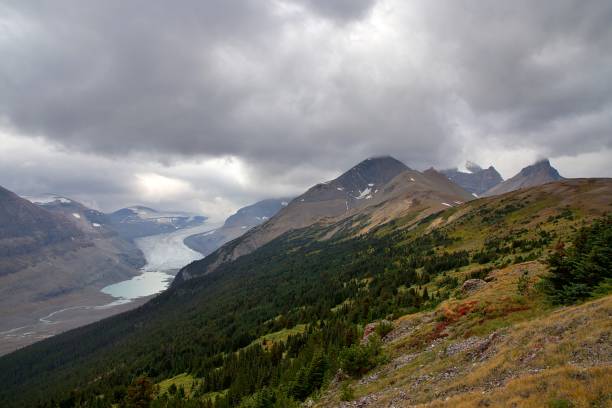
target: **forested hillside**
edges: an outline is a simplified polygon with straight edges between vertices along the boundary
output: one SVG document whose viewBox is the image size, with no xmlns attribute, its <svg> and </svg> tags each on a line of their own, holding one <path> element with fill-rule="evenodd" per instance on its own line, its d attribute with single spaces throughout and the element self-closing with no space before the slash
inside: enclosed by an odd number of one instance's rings
<svg viewBox="0 0 612 408">
<path fill-rule="evenodd" d="M 362 388 L 378 379 L 362 383 L 364 374 L 401 356 L 429 347 L 430 343 L 450 335 L 444 331 L 475 309 L 454 307 L 443 319 L 440 310 L 466 297 L 461 287 L 468 279 L 500 279 L 516 265 L 539 265 L 525 275 L 522 286 L 538 294 L 524 300 L 509 298 L 507 304 L 473 319 L 450 337 L 488 334 L 498 328 L 540 315 L 556 305 L 605 295 L 610 289 L 610 219 L 605 217 L 612 207 L 612 181 L 603 179 L 561 181 L 500 196 L 472 201 L 418 220 L 418 214 L 409 214 L 361 234 L 351 219 L 324 228 L 316 226 L 288 232 L 251 253 L 219 266 L 214 273 L 182 282 L 136 310 L 48 339 L 0 359 L 0 401 L 3 406 L 33 407 L 114 406 L 292 407 L 311 397 L 324 406 L 370 394 Z M 389 351 L 387 343 L 399 322 L 434 311 L 420 336 L 410 337 L 411 345 Z M 483 291 L 487 301 L 502 303 L 506 292 Z M 383 321 L 366 329 L 375 332 L 362 342 L 363 330 L 370 322 Z M 434 391 L 419 402 L 433 401 L 437 396 Z M 189 268 L 206 268 L 207 259 Z M 511 286 L 521 296 L 521 286 Z M 550 260 L 553 274 L 546 269 Z"/>
</svg>

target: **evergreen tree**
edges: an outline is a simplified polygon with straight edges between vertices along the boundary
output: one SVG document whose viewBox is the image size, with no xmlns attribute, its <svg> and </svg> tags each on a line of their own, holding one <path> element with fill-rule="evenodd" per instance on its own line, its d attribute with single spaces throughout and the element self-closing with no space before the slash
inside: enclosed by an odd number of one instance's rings
<svg viewBox="0 0 612 408">
<path fill-rule="evenodd" d="M 612 279 L 612 217 L 607 217 L 593 223 L 592 225 L 581 228 L 574 238 L 571 247 L 567 249 L 563 243 L 558 243 L 554 251 L 549 257 L 548 262 L 550 269 L 550 276 L 544 279 L 545 289 L 554 303 L 561 304 L 570 304 L 588 298 L 597 290 L 598 286 L 609 287 Z"/>
<path fill-rule="evenodd" d="M 314 355 L 309 367 L 308 372 L 308 395 L 322 386 L 324 378 L 328 365 L 326 357 L 322 350 L 318 350 Z"/>
</svg>

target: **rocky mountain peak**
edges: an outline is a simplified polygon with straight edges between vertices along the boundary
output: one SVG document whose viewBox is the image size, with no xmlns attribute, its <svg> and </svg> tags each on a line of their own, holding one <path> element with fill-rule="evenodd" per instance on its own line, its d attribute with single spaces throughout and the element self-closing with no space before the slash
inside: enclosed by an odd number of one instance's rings
<svg viewBox="0 0 612 408">
<path fill-rule="evenodd" d="M 533 164 L 522 169 L 519 174 L 526 177 L 532 176 L 538 174 L 543 174 L 547 175 L 554 180 L 559 180 L 564 179 L 555 168 L 551 166 L 549 159 L 542 159 Z"/>
<path fill-rule="evenodd" d="M 352 189 L 362 189 L 371 184 L 383 185 L 402 172 L 409 169 L 404 163 L 390 156 L 380 156 L 366 159 L 344 173 L 339 177 L 335 181 L 345 188 Z"/>
<path fill-rule="evenodd" d="M 468 160 L 465 165 L 466 171 L 461 171 L 456 168 L 444 170 L 440 172 L 452 181 L 471 193 L 478 196 L 489 190 L 503 181 L 501 176 L 493 166 L 489 166 L 486 170 L 479 165 Z"/>
<path fill-rule="evenodd" d="M 532 187 L 564 179 L 554 167 L 553 168 L 548 159 L 544 159 L 524 168 L 517 174 L 513 177 L 492 188 L 486 192 L 486 196 L 498 195 L 523 188 Z"/>
</svg>

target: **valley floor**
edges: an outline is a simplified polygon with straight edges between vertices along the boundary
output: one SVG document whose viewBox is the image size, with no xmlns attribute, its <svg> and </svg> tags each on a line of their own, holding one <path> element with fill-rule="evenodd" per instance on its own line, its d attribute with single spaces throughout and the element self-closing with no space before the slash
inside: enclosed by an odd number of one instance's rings
<svg viewBox="0 0 612 408">
<path fill-rule="evenodd" d="M 43 298 L 37 301 L 25 300 L 20 302 L 8 299 L 3 306 L 7 312 L 0 315 L 0 356 L 38 341 L 58 334 L 135 308 L 147 302 L 153 295 L 127 300 L 116 298 L 100 291 L 102 285 L 90 286 Z M 188 236 L 210 230 L 214 225 L 206 224 L 199 226 L 137 239 L 136 243 L 147 261 L 142 271 L 164 271 L 173 276 L 179 268 L 192 261 L 203 258 L 201 254 L 188 248 L 184 243 L 184 239 Z M 132 273 L 139 273 L 136 269 Z M 5 280 L 11 279 L 10 275 Z M 163 285 L 162 289 L 168 285 Z"/>
<path fill-rule="evenodd" d="M 95 288 L 88 288 L 65 295 L 34 303 L 30 303 L 19 306 L 19 310 L 14 310 L 13 318 L 1 318 L 0 335 L 0 355 L 3 355 L 41 340 L 58 334 L 74 328 L 82 326 L 137 307 L 148 301 L 151 297 L 144 297 L 136 299 L 128 303 L 120 303 L 114 298 L 101 292 Z"/>
</svg>

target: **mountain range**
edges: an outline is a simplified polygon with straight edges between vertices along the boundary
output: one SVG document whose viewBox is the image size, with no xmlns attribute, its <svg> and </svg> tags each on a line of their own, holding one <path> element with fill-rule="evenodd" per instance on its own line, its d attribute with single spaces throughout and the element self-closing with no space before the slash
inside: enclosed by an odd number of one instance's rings
<svg viewBox="0 0 612 408">
<path fill-rule="evenodd" d="M 292 200 L 258 203 L 237 212 L 218 230 L 248 230 L 205 257 L 182 268 L 170 288 L 137 309 L 53 337 L 0 358 L 0 402 L 6 406 L 109 406 L 134 404 L 138 400 L 154 406 L 258 407 L 339 406 L 509 406 L 526 401 L 534 407 L 578 401 L 593 405 L 609 391 L 604 379 L 610 374 L 609 325 L 610 296 L 604 279 L 612 279 L 605 248 L 610 236 L 608 212 L 612 203 L 612 179 L 562 179 L 546 160 L 524 169 L 517 176 L 489 188 L 481 199 L 451 180 L 451 175 L 431 169 L 419 172 L 388 156 L 367 159 L 331 181 L 318 184 Z M 562 308 L 550 300 L 555 295 L 555 280 L 545 280 L 554 268 L 554 254 L 574 256 L 589 252 L 581 262 L 567 262 L 600 271 L 587 282 L 578 273 L 562 301 L 601 297 L 587 304 Z M 469 164 L 469 185 L 484 190 L 483 184 L 472 183 L 486 171 Z M 199 235 L 189 245 L 208 245 L 205 235 Z M 570 266 L 563 276 L 574 276 Z M 564 252 L 565 243 L 574 250 Z"/>
<path fill-rule="evenodd" d="M 272 218 L 263 224 L 250 230 L 239 240 L 232 241 L 213 254 L 214 262 L 210 263 L 207 272 L 211 272 L 219 265 L 249 253 L 288 231 L 307 227 L 314 224 L 335 225 L 328 238 L 348 227 L 343 220 L 350 220 L 352 228 L 359 223 L 364 231 L 398 217 L 413 214 L 418 218 L 424 217 L 434 212 L 457 205 L 474 197 L 433 169 L 421 172 L 412 169 L 390 156 L 366 159 L 335 179 L 315 185 L 291 201 Z M 192 278 L 191 270 L 188 266 L 177 276 L 177 280 Z M 367 222 L 361 223 L 358 219 L 357 215 L 367 218 Z"/>
<path fill-rule="evenodd" d="M 168 212 L 160 211 L 144 206 L 132 206 L 134 207 L 123 208 L 112 213 L 108 214 L 107 218 L 112 228 L 122 237 L 126 239 L 132 240 L 136 238 L 170 232 L 180 229 L 189 228 L 203 224 L 208 219 L 204 216 L 180 212 Z"/>
</svg>

